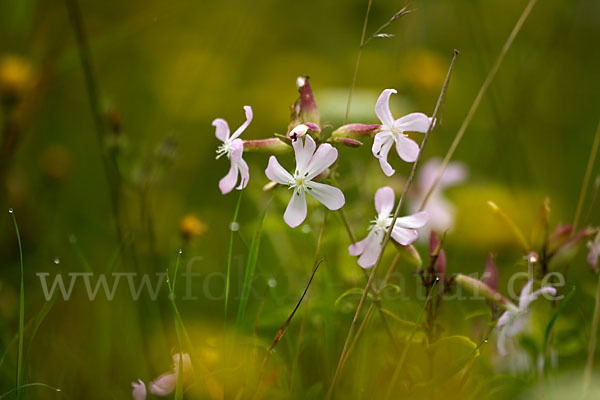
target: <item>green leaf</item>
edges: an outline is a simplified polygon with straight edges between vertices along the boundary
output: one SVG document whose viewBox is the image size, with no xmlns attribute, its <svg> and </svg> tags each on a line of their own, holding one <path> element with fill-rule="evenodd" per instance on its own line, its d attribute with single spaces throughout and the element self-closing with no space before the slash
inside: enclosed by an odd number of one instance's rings
<svg viewBox="0 0 600 400">
<path fill-rule="evenodd" d="M 271 197 L 264 209 L 262 213 L 257 227 L 251 243 L 247 262 L 242 290 L 236 321 L 236 325 L 239 329 L 242 323 L 249 296 L 256 267 L 260 245 L 264 220 L 268 209 L 273 198 Z"/>
</svg>

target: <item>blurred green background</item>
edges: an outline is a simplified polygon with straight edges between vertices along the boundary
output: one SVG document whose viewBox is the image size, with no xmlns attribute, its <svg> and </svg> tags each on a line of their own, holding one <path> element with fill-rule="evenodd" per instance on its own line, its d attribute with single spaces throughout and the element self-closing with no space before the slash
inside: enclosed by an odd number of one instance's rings
<svg viewBox="0 0 600 400">
<path fill-rule="evenodd" d="M 3 89 L 11 94 L 0 115 L 4 134 L 15 138 L 8 153 L 2 154 L 5 173 L 0 204 L 14 209 L 22 231 L 26 274 L 26 322 L 34 318 L 45 303 L 36 272 L 143 272 L 152 274 L 173 268 L 179 247 L 184 249 L 183 263 L 202 275 L 193 285 L 200 299 L 177 303 L 196 345 L 217 378 L 232 383 L 261 363 L 239 356 L 239 364 L 226 355 L 225 333 L 231 331 L 223 322 L 222 277 L 207 274 L 225 271 L 231 220 L 239 192 L 221 195 L 216 185 L 229 169 L 226 161 L 214 159 L 217 145 L 211 121 L 220 116 L 235 130 L 243 121 L 242 105 L 252 105 L 255 118 L 242 137 L 256 139 L 286 133 L 290 106 L 297 97 L 295 77 L 309 74 L 322 121 L 335 127 L 343 122 L 367 1 L 82 1 L 80 5 L 89 42 L 107 133 L 104 150 L 98 144 L 73 31 L 64 2 L 0 0 L 0 64 Z M 481 272 L 488 250 L 497 254 L 502 283 L 524 267 L 512 238 L 490 213 L 485 201 L 494 200 L 528 233 L 545 196 L 551 198 L 551 224 L 572 222 L 598 117 L 600 84 L 600 3 L 594 0 L 539 0 L 509 52 L 454 157 L 469 166 L 469 181 L 447 193 L 457 208 L 457 225 L 447 240 L 448 270 L 453 273 Z M 454 48 L 460 50 L 439 125 L 433 133 L 424 157 L 443 156 L 526 2 L 516 1 L 428 0 L 407 4 L 413 11 L 384 30 L 395 37 L 373 40 L 363 50 L 349 122 L 377 123 L 373 104 L 384 88 L 398 89 L 391 106 L 395 116 L 417 111 L 432 114 Z M 156 301 L 132 301 L 126 290 L 118 290 L 115 300 L 89 302 L 82 287 L 77 285 L 71 301 L 57 300 L 28 349 L 27 382 L 43 382 L 62 389 L 72 399 L 130 398 L 130 382 L 142 377 L 146 382 L 169 368 L 176 341 L 166 288 Z M 304 323 L 302 307 L 274 355 L 275 383 L 266 398 L 321 398 L 330 380 L 358 299 L 350 298 L 348 307 L 333 302 L 345 289 L 365 283 L 355 259 L 347 255 L 348 241 L 340 219 L 331 212 L 322 251 L 325 261 L 310 291 L 310 307 Z M 323 210 L 310 203 L 307 224 L 293 231 L 281 219 L 289 194 L 279 189 L 268 211 L 257 269 L 256 294 L 250 300 L 243 331 L 261 356 L 297 301 L 310 272 Z M 391 184 L 399 194 L 410 167 L 393 156 L 396 177 L 386 178 L 373 158 L 369 141 L 359 149 L 340 148 L 340 185 L 347 198 L 346 211 L 358 236 L 362 238 L 374 211 L 371 198 L 378 187 Z M 580 254 L 569 271 L 567 286 L 578 289 L 557 327 L 557 375 L 584 367 L 595 281 Z M 11 220 L 4 214 L 1 220 L 0 330 L 2 342 L 1 393 L 13 387 L 17 346 L 11 341 L 18 329 L 18 249 Z M 388 341 L 376 317 L 340 384 L 340 395 L 370 399 L 389 372 Z M 262 192 L 267 155 L 247 153 L 251 177 L 240 211 L 240 232 L 234 236 L 233 299 L 237 298 L 250 239 L 271 194 Z M 109 191 L 101 154 L 114 151 L 122 178 L 123 244 L 116 238 Z M 462 318 L 485 303 L 449 301 L 440 314 L 447 334 L 473 336 L 473 321 Z M 416 300 L 410 265 L 403 265 L 408 301 L 390 301 L 388 307 L 407 320 L 415 321 L 422 303 Z M 371 34 L 406 3 L 374 0 L 367 30 Z M 531 374 L 512 380 L 490 398 L 509 398 L 535 381 Z M 180 223 L 190 213 L 198 217 L 203 234 L 190 240 L 182 239 Z M 494 347 L 487 346 L 477 371 L 483 382 L 493 376 Z M 599 212 L 588 199 L 584 208 L 585 223 L 598 224 Z M 59 398 L 48 390 L 32 388 L 29 398 Z M 540 306 L 544 325 L 552 314 L 548 305 Z M 16 112 L 22 113 L 15 134 L 10 121 Z M 292 155 L 278 157 L 287 168 L 292 166 Z M 254 318 L 261 313 L 253 340 Z M 209 290 L 218 300 L 199 295 Z M 229 320 L 235 317 L 235 300 Z"/>
</svg>

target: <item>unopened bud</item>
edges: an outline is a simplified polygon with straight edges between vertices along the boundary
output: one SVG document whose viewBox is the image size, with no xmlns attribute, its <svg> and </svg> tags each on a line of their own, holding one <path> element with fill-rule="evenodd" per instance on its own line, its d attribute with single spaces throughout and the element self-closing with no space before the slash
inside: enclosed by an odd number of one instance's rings
<svg viewBox="0 0 600 400">
<path fill-rule="evenodd" d="M 354 123 L 350 124 L 344 125 L 335 130 L 332 134 L 333 137 L 342 137 L 358 139 L 366 137 L 371 137 L 381 129 L 381 125 L 373 124 L 369 125 Z"/>
<path fill-rule="evenodd" d="M 409 245 L 405 246 L 398 243 L 394 241 L 392 241 L 401 257 L 410 264 L 414 266 L 419 270 L 423 269 L 422 268 L 422 260 L 417 250 L 413 245 Z"/>
<path fill-rule="evenodd" d="M 311 122 L 317 125 L 320 125 L 320 120 L 319 111 L 313 95 L 311 87 L 308 81 L 308 77 L 298 77 L 296 83 L 300 96 L 292 107 L 290 126 L 295 126 L 301 123 Z"/>
<path fill-rule="evenodd" d="M 332 138 L 332 142 L 339 143 L 348 147 L 354 148 L 358 148 L 364 144 L 360 141 L 355 139 L 343 137 L 336 137 Z"/>
<path fill-rule="evenodd" d="M 455 282 L 462 286 L 470 292 L 477 296 L 481 295 L 486 299 L 493 302 L 498 304 L 508 309 L 513 309 L 511 310 L 517 311 L 518 309 L 515 305 L 499 293 L 491 289 L 491 288 L 481 281 L 472 277 L 461 274 L 458 274 L 455 278 Z"/>
<path fill-rule="evenodd" d="M 290 146 L 278 138 L 266 138 L 268 139 L 250 140 L 244 140 L 243 145 L 244 151 L 255 152 L 261 152 L 278 153 L 287 152 L 291 150 Z"/>
<path fill-rule="evenodd" d="M 489 253 L 487 258 L 485 270 L 482 281 L 489 287 L 493 290 L 497 292 L 498 284 L 498 272 L 493 260 L 493 254 Z"/>
</svg>

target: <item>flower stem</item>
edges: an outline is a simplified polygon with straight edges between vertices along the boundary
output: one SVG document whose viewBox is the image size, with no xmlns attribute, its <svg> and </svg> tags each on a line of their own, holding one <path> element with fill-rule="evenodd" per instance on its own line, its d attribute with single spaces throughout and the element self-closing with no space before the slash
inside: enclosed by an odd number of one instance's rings
<svg viewBox="0 0 600 400">
<path fill-rule="evenodd" d="M 583 185 L 582 185 L 578 202 L 573 224 L 573 234 L 576 232 L 582 210 L 593 168 L 600 143 L 600 121 L 596 130 L 595 136 L 591 151 L 589 157 L 584 177 Z"/>
<path fill-rule="evenodd" d="M 404 202 L 407 193 L 414 179 L 415 174 L 432 129 L 446 92 L 453 67 L 458 51 L 454 50 L 445 82 L 443 86 L 432 116 L 431 122 L 422 142 L 419 153 L 408 178 L 397 206 L 390 226 L 386 233 L 377 261 L 373 267 L 364 291 L 360 300 L 344 344 L 344 345 L 333 380 L 327 394 L 327 398 L 331 398 L 334 389 L 340 374 L 343 363 L 353 334 L 368 293 L 371 289 L 377 271 L 381 263 L 385 249 L 390 239 L 392 230 L 399 215 L 400 210 Z"/>
<path fill-rule="evenodd" d="M 25 296 L 24 289 L 24 272 L 23 255 L 21 237 L 16 218 L 12 209 L 10 209 L 9 212 L 12 218 L 18 242 L 19 249 L 20 269 L 20 280 L 19 303 L 19 318 L 18 351 L 17 363 L 16 380 L 16 391 L 17 399 L 24 398 L 21 390 L 23 379 L 23 359 L 24 327 L 24 306 L 25 308 L 24 300 Z"/>
<path fill-rule="evenodd" d="M 593 313 L 592 327 L 589 344 L 587 361 L 584 372 L 583 394 L 583 398 L 587 398 L 587 393 L 588 393 L 591 381 L 591 377 L 596 347 L 597 338 L 599 321 L 600 321 L 600 275 L 599 275 L 596 294 L 595 298 L 594 315 Z"/>
<path fill-rule="evenodd" d="M 231 268 L 233 253 L 233 248 L 234 230 L 232 226 L 237 223 L 237 220 L 242 198 L 243 190 L 239 193 L 237 204 L 235 209 L 232 223 L 229 227 L 230 231 L 230 238 L 228 251 L 227 272 L 226 276 L 225 295 L 224 316 L 225 322 L 227 318 L 230 286 L 230 278 Z"/>
<path fill-rule="evenodd" d="M 478 108 L 482 99 L 495 76 L 504 58 L 534 6 L 537 0 L 530 0 L 511 32 L 500 53 L 494 65 L 488 74 L 467 114 L 442 163 L 434 181 L 422 202 L 420 209 L 422 211 L 431 195 L 438 183 L 455 151 L 463 137 L 465 132 Z"/>
<path fill-rule="evenodd" d="M 369 15 L 373 0 L 369 0 L 366 11 L 364 20 L 363 25 L 360 43 L 355 64 L 352 83 L 350 87 L 346 108 L 343 125 L 346 125 L 349 116 L 350 106 L 351 104 L 353 91 L 356 84 L 359 67 L 362 50 L 365 43 L 365 38 Z"/>
</svg>

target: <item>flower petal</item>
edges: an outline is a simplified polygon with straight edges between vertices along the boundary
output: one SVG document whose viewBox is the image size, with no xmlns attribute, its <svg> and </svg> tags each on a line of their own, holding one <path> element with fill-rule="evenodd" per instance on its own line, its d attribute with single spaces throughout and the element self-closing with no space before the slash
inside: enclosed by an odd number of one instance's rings
<svg viewBox="0 0 600 400">
<path fill-rule="evenodd" d="M 212 122 L 212 125 L 216 127 L 215 135 L 218 139 L 224 142 L 229 138 L 230 130 L 227 123 L 224 119 L 218 118 Z"/>
<path fill-rule="evenodd" d="M 292 178 L 292 176 L 282 167 L 278 161 L 275 156 L 271 156 L 267 167 L 265 171 L 266 176 L 272 181 L 282 184 L 287 185 Z"/>
<path fill-rule="evenodd" d="M 416 230 L 403 228 L 396 225 L 393 229 L 391 235 L 394 240 L 400 244 L 405 246 L 410 244 L 414 242 L 418 237 L 418 233 Z"/>
<path fill-rule="evenodd" d="M 367 241 L 368 237 L 364 239 L 355 243 L 351 244 L 348 248 L 349 255 L 354 256 L 358 256 L 362 254 L 365 250 L 367 243 Z"/>
<path fill-rule="evenodd" d="M 381 94 L 378 99 L 375 106 L 375 113 L 382 123 L 382 124 L 388 128 L 392 128 L 394 121 L 389 105 L 389 99 L 391 94 L 395 94 L 398 92 L 394 89 L 385 89 Z"/>
<path fill-rule="evenodd" d="M 397 218 L 395 224 L 396 227 L 414 229 L 420 228 L 427 224 L 429 217 L 427 212 L 423 211 L 412 215 Z"/>
<path fill-rule="evenodd" d="M 336 148 L 327 143 L 319 146 L 318 148 L 312 157 L 306 169 L 307 174 L 307 179 L 311 179 L 318 175 L 324 171 L 335 162 L 338 156 L 338 152 Z"/>
<path fill-rule="evenodd" d="M 522 289 L 519 296 L 519 309 L 523 310 L 524 309 L 526 308 L 529 303 L 530 303 L 529 298 L 532 292 L 533 280 L 529 280 L 525 286 Z"/>
<path fill-rule="evenodd" d="M 394 143 L 393 139 L 390 135 L 390 132 L 383 131 L 375 135 L 374 142 L 372 147 L 372 151 L 375 156 L 379 161 L 382 169 L 385 175 L 389 176 L 393 175 L 395 171 L 387 161 L 389 151 Z"/>
<path fill-rule="evenodd" d="M 388 216 L 392 211 L 394 206 L 395 198 L 394 190 L 390 187 L 386 186 L 381 188 L 376 191 L 375 196 L 375 208 L 379 215 L 383 215 Z"/>
<path fill-rule="evenodd" d="M 300 190 L 301 191 L 294 191 L 284 214 L 284 220 L 290 227 L 294 228 L 301 224 L 305 220 L 307 212 L 307 207 L 305 195 L 304 191 Z"/>
<path fill-rule="evenodd" d="M 304 141 L 300 138 L 293 142 L 293 147 L 295 152 L 296 164 L 296 169 L 302 176 L 307 170 L 308 165 L 312 158 L 316 148 L 316 144 L 313 139 L 310 135 L 305 135 Z"/>
<path fill-rule="evenodd" d="M 132 395 L 134 400 L 145 400 L 147 395 L 147 392 L 145 384 L 142 380 L 138 379 L 138 381 L 136 382 L 132 382 Z"/>
<path fill-rule="evenodd" d="M 249 168 L 247 164 L 244 160 L 240 158 L 240 160 L 236 162 L 236 167 L 238 168 L 240 175 L 241 178 L 240 183 L 237 188 L 238 190 L 242 190 L 243 189 L 247 186 L 249 179 Z"/>
<path fill-rule="evenodd" d="M 236 163 L 232 161 L 230 169 L 226 176 L 222 178 L 219 182 L 219 188 L 222 194 L 226 194 L 233 190 L 237 182 L 238 170 Z"/>
<path fill-rule="evenodd" d="M 375 265 L 379 256 L 381 249 L 381 243 L 383 239 L 384 235 L 375 230 L 372 230 L 368 235 L 366 239 L 365 248 L 362 254 L 358 259 L 358 263 L 361 267 L 366 269 L 371 267 Z"/>
<path fill-rule="evenodd" d="M 253 114 L 252 109 L 250 106 L 244 106 L 245 113 L 246 117 L 246 121 L 231 135 L 231 139 L 234 139 L 241 135 L 241 134 L 248 126 L 251 122 L 253 118 Z"/>
<path fill-rule="evenodd" d="M 416 142 L 402 134 L 397 134 L 395 138 L 396 145 L 396 149 L 400 158 L 407 162 L 413 162 L 417 159 L 419 152 L 419 146 Z"/>
<path fill-rule="evenodd" d="M 422 113 L 412 113 L 404 116 L 398 119 L 394 123 L 394 127 L 403 132 L 407 131 L 414 132 L 420 132 L 425 133 L 429 128 L 431 122 L 431 118 Z"/>
<path fill-rule="evenodd" d="M 338 188 L 329 185 L 311 181 L 307 184 L 308 192 L 311 195 L 329 209 L 332 210 L 337 210 L 341 208 L 345 203 L 345 199 L 342 191 Z"/>
<path fill-rule="evenodd" d="M 232 150 L 231 152 L 230 159 L 233 161 L 239 161 L 242 159 L 243 149 L 243 140 L 239 139 L 234 139 L 231 143 Z"/>
<path fill-rule="evenodd" d="M 177 381 L 177 376 L 175 372 L 164 374 L 160 376 L 152 382 L 150 384 L 150 392 L 155 395 L 160 396 L 166 396 L 172 393 L 175 389 Z"/>
</svg>

